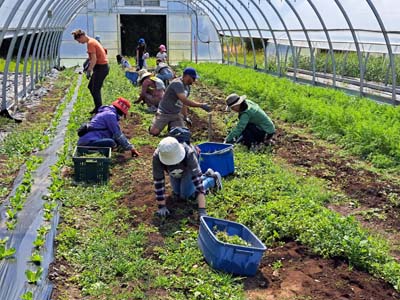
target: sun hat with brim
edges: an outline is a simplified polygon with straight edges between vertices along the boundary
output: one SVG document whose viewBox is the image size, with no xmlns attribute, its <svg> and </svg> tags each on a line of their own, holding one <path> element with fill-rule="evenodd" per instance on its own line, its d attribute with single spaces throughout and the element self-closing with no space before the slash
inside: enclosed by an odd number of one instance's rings
<svg viewBox="0 0 400 300">
<path fill-rule="evenodd" d="M 141 70 L 137 73 L 139 74 L 138 82 L 141 83 L 141 82 L 145 77 L 153 75 L 152 74 L 152 73 L 146 70 Z M 141 72 L 142 71 L 144 72 Z"/>
<path fill-rule="evenodd" d="M 175 165 L 181 162 L 185 157 L 186 153 L 185 154 L 185 149 L 183 145 L 179 143 L 177 139 L 173 137 L 167 137 L 163 139 L 162 139 L 159 144 L 158 146 L 159 156 L 160 161 L 165 165 Z"/>
<path fill-rule="evenodd" d="M 226 105 L 226 110 L 229 110 L 231 107 L 239 105 L 246 99 L 246 95 L 244 95 L 240 96 L 235 93 L 232 93 L 234 94 L 230 94 L 226 99 L 226 101 L 227 107 Z"/>
</svg>

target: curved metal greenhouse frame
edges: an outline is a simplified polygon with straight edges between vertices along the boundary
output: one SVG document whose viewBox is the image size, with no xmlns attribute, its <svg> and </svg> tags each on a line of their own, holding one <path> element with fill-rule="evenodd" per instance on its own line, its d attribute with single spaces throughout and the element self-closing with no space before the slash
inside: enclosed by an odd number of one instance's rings
<svg viewBox="0 0 400 300">
<path fill-rule="evenodd" d="M 400 92 L 397 88 L 396 58 L 400 51 L 400 32 L 397 20 L 393 16 L 400 15 L 400 9 L 394 0 L 367 0 L 363 1 L 347 0 L 326 1 L 322 0 L 304 0 L 300 1 L 284 0 L 167 0 L 167 3 L 176 2 L 191 9 L 189 13 L 197 17 L 197 12 L 207 15 L 212 26 L 219 36 L 222 56 L 220 61 L 252 68 L 316 85 L 322 85 L 346 89 L 349 85 L 360 94 L 382 99 L 390 99 L 391 103 L 398 104 L 397 98 Z M 43 0 L 1 0 L 0 5 L 0 13 L 3 17 L 0 23 L 0 46 L 3 57 L 1 91 L 1 112 L 18 106 L 18 100 L 27 95 L 29 91 L 35 88 L 35 84 L 55 67 L 60 67 L 60 50 L 65 30 L 83 8 L 88 8 L 92 2 L 76 0 L 57 1 Z M 389 60 L 383 71 L 390 80 L 382 82 L 368 80 L 368 68 L 371 57 L 380 56 Z M 352 52 L 356 58 L 359 68 L 353 75 L 339 74 L 340 70 L 347 67 L 348 57 Z M 95 4 L 109 5 L 108 12 L 118 14 L 118 10 L 114 10 L 116 4 L 125 1 L 94 0 Z M 343 60 L 341 68 L 337 67 L 342 54 Z M 326 60 L 321 71 L 321 57 Z"/>
</svg>

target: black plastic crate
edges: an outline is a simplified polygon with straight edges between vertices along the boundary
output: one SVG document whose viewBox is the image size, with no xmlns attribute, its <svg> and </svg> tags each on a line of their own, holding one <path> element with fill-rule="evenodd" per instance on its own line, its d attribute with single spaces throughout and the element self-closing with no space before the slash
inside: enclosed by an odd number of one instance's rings
<svg viewBox="0 0 400 300">
<path fill-rule="evenodd" d="M 75 181 L 79 182 L 83 181 L 89 183 L 106 183 L 109 178 L 109 167 L 111 160 L 111 147 L 91 147 L 77 146 L 74 152 L 73 157 L 75 176 Z M 98 153 L 100 157 L 84 157 L 85 154 L 93 154 Z"/>
</svg>

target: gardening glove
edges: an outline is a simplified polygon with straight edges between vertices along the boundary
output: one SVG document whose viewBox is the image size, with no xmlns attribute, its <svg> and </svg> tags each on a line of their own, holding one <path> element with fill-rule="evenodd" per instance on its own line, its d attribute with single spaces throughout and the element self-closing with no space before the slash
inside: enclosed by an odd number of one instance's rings
<svg viewBox="0 0 400 300">
<path fill-rule="evenodd" d="M 207 216 L 206 208 L 198 208 L 198 211 L 199 217 L 203 216 Z"/>
<path fill-rule="evenodd" d="M 211 107 L 206 103 L 203 104 L 199 107 L 201 108 L 207 112 L 211 112 L 212 108 L 211 110 Z"/>
<path fill-rule="evenodd" d="M 192 120 L 188 117 L 186 116 L 184 119 L 185 123 L 186 122 L 188 126 L 192 126 Z"/>
<path fill-rule="evenodd" d="M 131 153 L 132 157 L 136 157 L 140 156 L 140 154 L 134 147 L 132 150 L 131 148 Z"/>
<path fill-rule="evenodd" d="M 159 208 L 157 212 L 157 215 L 161 217 L 165 217 L 169 215 L 170 213 L 166 206 L 167 205 L 158 205 L 158 209 Z"/>
<path fill-rule="evenodd" d="M 90 71 L 86 71 L 86 78 L 89 80 L 91 76 L 91 72 Z"/>
</svg>

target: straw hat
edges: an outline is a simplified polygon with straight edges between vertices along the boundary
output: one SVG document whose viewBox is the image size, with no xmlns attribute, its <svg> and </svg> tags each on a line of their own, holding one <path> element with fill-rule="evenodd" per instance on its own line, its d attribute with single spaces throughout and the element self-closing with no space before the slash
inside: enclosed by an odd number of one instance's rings
<svg viewBox="0 0 400 300">
<path fill-rule="evenodd" d="M 158 148 L 159 154 L 159 158 L 162 163 L 166 165 L 175 165 L 179 163 L 184 159 L 186 154 L 185 149 L 183 145 L 179 143 L 177 139 L 173 137 L 167 137 L 163 139 L 159 142 Z"/>
<path fill-rule="evenodd" d="M 148 76 L 150 76 L 153 74 L 145 69 L 142 69 L 138 71 L 138 76 L 139 74 L 138 80 L 139 85 L 143 79 Z"/>
</svg>

